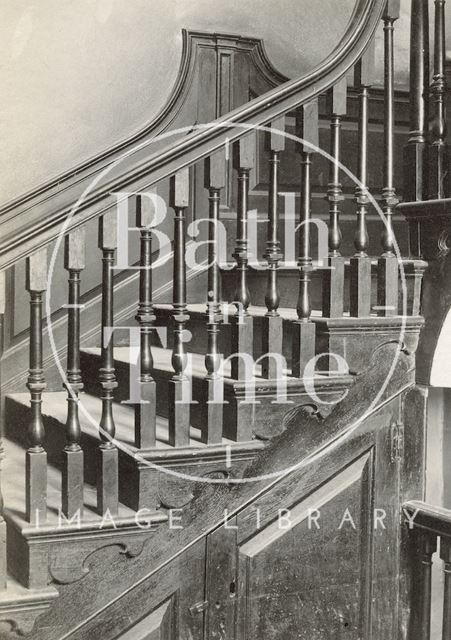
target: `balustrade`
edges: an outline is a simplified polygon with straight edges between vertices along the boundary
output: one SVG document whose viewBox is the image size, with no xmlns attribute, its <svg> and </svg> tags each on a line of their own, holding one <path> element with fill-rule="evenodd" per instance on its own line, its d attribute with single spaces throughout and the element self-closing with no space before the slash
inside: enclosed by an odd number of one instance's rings
<svg viewBox="0 0 451 640">
<path fill-rule="evenodd" d="M 329 184 L 326 198 L 329 203 L 329 253 L 323 280 L 323 315 L 327 317 L 339 317 L 343 315 L 344 299 L 344 258 L 340 253 L 340 248 L 342 237 L 339 220 L 340 214 L 340 203 L 344 200 L 340 179 L 341 125 L 342 117 L 347 111 L 347 81 L 344 77 L 328 92 L 327 101 L 331 119 L 330 130 L 330 154 L 333 159 L 330 163 Z"/>
<path fill-rule="evenodd" d="M 447 90 L 445 72 L 446 47 L 445 28 L 445 0 L 435 0 L 434 39 L 434 54 L 433 77 L 431 87 L 431 108 L 432 112 L 431 137 L 431 142 L 429 150 L 429 186 L 428 193 L 430 198 L 444 198 L 449 196 L 449 155 L 448 144 L 446 140 L 447 132 L 445 98 Z"/>
<path fill-rule="evenodd" d="M 185 246 L 186 231 L 185 227 L 186 217 L 186 210 L 189 205 L 189 169 L 184 169 L 176 174 L 171 180 L 171 189 L 170 204 L 175 213 L 174 222 L 173 294 L 173 300 L 174 344 L 172 356 L 172 363 L 174 374 L 169 383 L 169 442 L 173 447 L 188 446 L 190 438 L 190 381 L 185 371 L 187 364 L 187 357 L 185 344 L 187 340 L 186 327 L 189 317 L 187 312 Z"/>
<path fill-rule="evenodd" d="M 254 131 L 243 130 L 233 144 L 237 184 L 236 236 L 234 249 L 236 289 L 232 303 L 237 307 L 230 326 L 231 379 L 227 381 L 219 342 L 228 330 L 223 324 L 219 255 L 221 199 L 228 179 L 225 153 L 221 147 L 203 161 L 208 199 L 208 255 L 207 292 L 198 293 L 207 310 L 203 320 L 207 344 L 203 352 L 205 367 L 198 381 L 200 412 L 192 410 L 192 383 L 187 344 L 189 340 L 186 250 L 186 214 L 191 202 L 201 202 L 190 193 L 190 185 L 196 184 L 189 166 L 181 169 L 170 178 L 170 205 L 174 211 L 172 309 L 172 370 L 162 376 L 154 361 L 153 335 L 156 329 L 157 290 L 153 291 L 153 245 L 154 203 L 150 198 L 135 194 L 136 224 L 139 231 L 139 291 L 135 317 L 140 329 L 139 370 L 140 402 L 134 410 L 134 446 L 145 451 L 174 448 L 205 445 L 214 448 L 223 443 L 223 435 L 238 442 L 250 441 L 254 435 L 250 423 L 225 424 L 223 399 L 226 392 L 239 405 L 237 387 L 241 393 L 249 381 L 246 357 L 254 357 L 254 319 L 251 314 L 248 223 L 251 177 L 264 159 Z M 297 229 L 299 279 L 296 306 L 297 319 L 291 323 L 292 376 L 302 380 L 306 365 L 315 357 L 317 320 L 343 320 L 346 286 L 350 289 L 349 331 L 371 313 L 371 263 L 367 222 L 369 210 L 369 93 L 374 79 L 374 46 L 372 42 L 356 67 L 359 107 L 357 143 L 359 185 L 355 189 L 356 216 L 355 249 L 347 275 L 342 239 L 344 198 L 340 170 L 343 122 L 347 123 L 347 82 L 343 76 L 327 93 L 327 109 L 330 120 L 330 164 L 326 198 L 329 215 L 328 253 L 322 281 L 322 319 L 312 315 L 313 232 L 312 209 L 312 166 L 319 141 L 318 99 L 297 102 L 297 135 L 301 137 L 299 218 Z M 119 513 L 119 464 L 115 418 L 119 414 L 115 358 L 114 322 L 115 254 L 118 246 L 116 212 L 110 210 L 99 219 L 99 248 L 102 253 L 100 368 L 98 374 L 101 411 L 97 457 L 97 512 Z M 81 315 L 80 310 L 81 274 L 85 266 L 85 229 L 80 225 L 65 237 L 65 267 L 69 276 L 67 315 L 67 407 L 66 440 L 62 463 L 62 511 L 69 519 L 83 510 L 84 456 L 79 410 L 83 386 L 80 358 Z M 257 324 L 263 353 L 261 375 L 259 393 L 265 394 L 280 374 L 276 360 L 266 355 L 286 353 L 284 326 L 280 305 L 281 259 L 279 196 L 283 184 L 282 163 L 292 150 L 284 135 L 292 110 L 270 120 L 269 155 L 268 221 L 264 256 L 266 260 L 265 307 Z M 26 453 L 26 518 L 31 525 L 46 522 L 47 462 L 42 404 L 45 381 L 43 366 L 43 296 L 47 287 L 47 256 L 45 248 L 27 258 L 27 286 L 30 296 L 30 367 L 27 385 L 31 395 L 30 445 Z M 378 266 L 377 312 L 381 316 L 396 315 L 398 300 L 398 263 L 394 249 L 393 215 L 397 201 L 394 170 L 394 79 L 393 26 L 399 14 L 399 2 L 389 1 L 383 15 L 385 52 L 383 201 L 385 224 Z M 405 157 L 416 166 L 410 192 L 420 199 L 426 192 L 425 171 L 427 103 L 420 89 L 426 83 L 427 51 L 413 50 L 415 90 L 410 137 Z M 443 94 L 443 1 L 436 0 L 436 48 L 433 86 L 435 122 L 433 129 L 432 154 L 434 170 L 429 176 L 433 195 L 446 193 L 446 153 Z M 434 548 L 428 533 L 417 534 L 417 552 L 421 559 L 421 611 L 418 616 L 422 639 L 427 638 L 430 603 L 430 558 Z M 449 578 L 450 547 L 447 541 L 441 546 L 446 565 L 447 612 L 451 601 Z M 423 30 L 428 11 L 419 0 L 413 0 L 419 14 L 414 18 Z M 167 411 L 162 417 L 157 438 L 157 404 L 167 401 Z M 419 279 L 416 275 L 416 303 L 411 312 L 419 313 Z M 0 551 L 5 529 L 0 501 Z M 0 319 L 3 311 L 2 285 L 0 281 Z M 450 629 L 451 614 L 447 613 L 445 628 Z M 0 588 L 4 573 L 0 556 Z"/>
<path fill-rule="evenodd" d="M 299 114 L 300 118 L 300 125 L 298 129 L 298 136 L 303 140 L 300 144 L 301 152 L 301 194 L 300 201 L 299 250 L 298 264 L 299 270 L 299 292 L 296 310 L 298 318 L 293 324 L 293 339 L 292 372 L 293 376 L 302 377 L 305 367 L 315 354 L 315 324 L 311 320 L 310 278 L 312 269 L 312 259 L 310 251 L 311 221 L 311 172 L 312 156 L 319 142 L 318 133 L 318 102 L 314 101 L 303 106 Z"/>
<path fill-rule="evenodd" d="M 221 150 L 205 161 L 205 186 L 209 193 L 208 256 L 207 309 L 206 307 L 208 341 L 205 359 L 205 366 L 207 373 L 205 380 L 205 393 L 203 406 L 202 435 L 202 441 L 206 444 L 214 444 L 222 441 L 223 427 L 223 409 L 224 387 L 223 373 L 221 370 L 222 356 L 219 352 L 218 343 L 221 318 L 221 277 L 219 263 L 219 227 L 220 195 L 226 184 L 226 169 L 225 154 Z"/>
<path fill-rule="evenodd" d="M 357 223 L 354 241 L 356 252 L 350 261 L 350 316 L 363 317 L 370 315 L 371 307 L 371 260 L 367 253 L 368 247 L 367 215 L 369 202 L 368 189 L 368 116 L 369 90 L 373 82 L 374 74 L 374 40 L 356 67 L 355 82 L 359 89 L 358 151 L 358 169 L 357 176 L 359 183 L 355 190 L 355 196 L 357 208 Z"/>
<path fill-rule="evenodd" d="M 26 518 L 28 522 L 38 525 L 46 522 L 47 512 L 47 454 L 44 448 L 45 429 L 42 414 L 42 394 L 46 387 L 43 365 L 43 332 L 42 321 L 43 295 L 47 288 L 47 251 L 44 249 L 28 257 L 26 267 L 26 287 L 30 295 L 30 334 L 29 357 L 29 373 L 27 384 L 30 394 L 31 415 L 28 433 L 30 445 L 26 453 Z"/>
<path fill-rule="evenodd" d="M 394 182 L 394 124 L 395 116 L 394 93 L 394 23 L 399 18 L 400 6 L 400 0 L 390 0 L 387 4 L 383 17 L 384 27 L 384 170 L 384 186 L 382 194 L 384 218 L 384 227 L 381 239 L 383 252 L 378 263 L 378 286 L 377 307 L 378 315 L 385 316 L 396 315 L 398 306 L 398 259 L 395 255 L 394 233 L 392 220 L 394 208 L 398 202 Z"/>
<path fill-rule="evenodd" d="M 99 425 L 100 442 L 98 454 L 98 468 L 97 507 L 100 514 L 104 514 L 108 510 L 113 516 L 118 510 L 118 451 L 114 441 L 116 428 L 113 413 L 114 391 L 117 387 L 114 360 L 114 264 L 117 245 L 117 228 L 115 211 L 104 215 L 99 222 L 99 247 L 102 251 L 102 302 L 101 325 L 101 367 L 99 371 L 99 382 L 101 389 L 102 413 Z"/>
<path fill-rule="evenodd" d="M 280 154 L 285 149 L 285 117 L 273 122 L 271 126 L 271 131 L 269 135 L 270 153 L 269 167 L 268 220 L 266 250 L 264 256 L 267 261 L 267 286 L 265 300 L 267 311 L 263 319 L 262 334 L 262 354 L 281 354 L 283 339 L 283 320 L 278 311 L 280 300 L 278 281 L 278 272 L 279 262 L 282 257 L 278 233 L 279 226 L 278 197 Z M 262 377 L 269 379 L 277 377 L 277 367 L 273 358 L 264 358 L 262 362 Z"/>
<path fill-rule="evenodd" d="M 234 147 L 234 160 L 238 173 L 237 223 L 236 244 L 233 256 L 236 261 L 236 288 L 234 302 L 238 311 L 232 321 L 232 348 L 234 354 L 253 354 L 253 319 L 248 310 L 250 303 L 250 295 L 248 285 L 248 207 L 250 171 L 255 167 L 255 133 L 251 132 L 239 140 Z M 235 357 L 232 361 L 232 368 L 231 372 L 232 378 L 240 380 L 244 379 L 246 375 L 246 368 L 241 358 Z"/>
<path fill-rule="evenodd" d="M 153 359 L 151 346 L 152 342 L 152 335 L 155 319 L 152 297 L 152 235 L 151 226 L 154 220 L 153 202 L 148 198 L 136 196 L 136 223 L 140 231 L 139 298 L 136 320 L 140 327 L 140 355 L 139 359 L 140 371 L 139 381 L 141 402 L 135 408 L 135 446 L 142 450 L 156 446 L 156 383 L 152 376 L 153 364 Z"/>
<path fill-rule="evenodd" d="M 83 508 L 84 464 L 84 455 L 80 445 L 81 431 L 79 416 L 79 394 L 83 387 L 80 365 L 80 275 L 85 266 L 85 231 L 83 227 L 73 231 L 65 237 L 65 267 L 69 274 L 68 288 L 67 359 L 66 387 L 68 395 L 67 400 L 68 406 L 67 411 L 66 434 L 67 443 L 63 453 L 62 494 L 62 510 L 65 515 L 70 518 L 78 511 L 82 513 Z"/>
</svg>

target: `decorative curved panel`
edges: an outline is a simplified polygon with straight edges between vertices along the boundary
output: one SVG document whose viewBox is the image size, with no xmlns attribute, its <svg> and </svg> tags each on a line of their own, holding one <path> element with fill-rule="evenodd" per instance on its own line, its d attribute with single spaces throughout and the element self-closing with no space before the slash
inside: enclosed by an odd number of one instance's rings
<svg viewBox="0 0 451 640">
<path fill-rule="evenodd" d="M 15 217 L 27 208 L 45 200 L 49 210 L 53 208 L 47 200 L 54 199 L 59 202 L 63 193 L 74 185 L 87 179 L 91 180 L 114 160 L 139 145 L 145 145 L 146 140 L 168 130 L 210 121 L 247 102 L 251 96 L 259 95 L 288 80 L 270 63 L 261 39 L 246 38 L 236 35 L 183 30 L 183 49 L 178 76 L 168 99 L 157 116 L 138 132 L 67 172 L 16 199 L 0 208 L 0 216 Z"/>
</svg>

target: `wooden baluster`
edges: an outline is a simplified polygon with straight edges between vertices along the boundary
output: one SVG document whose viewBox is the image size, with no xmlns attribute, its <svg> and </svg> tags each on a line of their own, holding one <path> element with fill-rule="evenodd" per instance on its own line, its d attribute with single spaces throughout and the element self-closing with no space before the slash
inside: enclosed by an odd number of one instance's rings
<svg viewBox="0 0 451 640">
<path fill-rule="evenodd" d="M 310 253 L 311 197 L 311 169 L 313 149 L 306 144 L 301 144 L 301 185 L 298 265 L 299 269 L 299 293 L 297 307 L 298 320 L 293 323 L 293 337 L 292 376 L 302 377 L 306 365 L 315 356 L 315 324 L 311 320 L 311 304 L 309 288 L 312 268 L 312 259 Z M 317 146 L 319 142 L 318 129 L 318 101 L 316 100 L 303 106 L 300 113 L 300 127 L 298 127 L 298 135 L 307 143 Z"/>
<path fill-rule="evenodd" d="M 330 169 L 328 189 L 326 198 L 329 203 L 329 254 L 327 262 L 327 268 L 324 273 L 323 282 L 323 317 L 339 317 L 343 315 L 344 297 L 344 259 L 340 253 L 340 248 L 342 237 L 339 224 L 340 204 L 344 198 L 340 181 L 340 169 L 338 163 L 340 159 L 341 137 L 341 119 L 347 110 L 347 81 L 344 77 L 328 92 L 328 110 L 331 115 L 331 126 L 330 154 L 336 162 L 330 162 Z"/>
<path fill-rule="evenodd" d="M 449 538 L 441 537 L 440 542 L 440 556 L 444 563 L 444 585 L 443 608 L 443 623 L 442 636 L 443 640 L 449 640 L 451 637 L 451 542 Z"/>
<path fill-rule="evenodd" d="M 414 560 L 415 564 L 414 571 L 415 576 L 413 590 L 412 616 L 410 625 L 412 631 L 411 636 L 411 640 L 430 640 L 431 612 L 431 589 L 432 567 L 432 556 L 435 552 L 437 547 L 435 534 L 427 531 L 415 530 L 412 535 L 415 546 L 415 551 Z"/>
<path fill-rule="evenodd" d="M 431 88 L 431 92 L 433 115 L 431 130 L 432 143 L 429 152 L 429 165 L 430 169 L 429 180 L 429 198 L 444 198 L 449 196 L 449 169 L 448 146 L 446 140 L 447 129 L 446 122 L 445 96 L 447 91 L 445 75 L 445 55 L 446 51 L 445 30 L 445 0 L 435 0 L 434 58 L 434 73 Z"/>
<path fill-rule="evenodd" d="M 428 3 L 423 0 L 412 0 L 410 16 L 411 25 L 410 46 L 410 86 L 409 90 L 410 104 L 410 129 L 408 142 L 404 150 L 405 156 L 404 185 L 404 199 L 408 201 L 419 201 L 427 199 L 427 147 L 429 72 L 429 28 Z M 411 243 L 411 254 L 419 257 L 418 236 Z"/>
<path fill-rule="evenodd" d="M 267 286 L 265 300 L 267 311 L 263 319 L 262 332 L 262 354 L 282 354 L 283 330 L 283 321 L 278 311 L 280 296 L 277 279 L 279 263 L 282 257 L 278 235 L 278 193 L 279 153 L 285 149 L 285 137 L 276 131 L 285 131 L 285 118 L 282 117 L 272 123 L 272 129 L 277 130 L 269 134 L 270 150 L 271 157 L 269 161 L 270 169 L 270 177 L 268 207 L 268 220 L 266 250 L 264 256 L 268 262 L 267 275 Z M 278 374 L 276 363 L 273 358 L 263 358 L 262 363 L 262 376 L 267 379 L 276 379 Z"/>
<path fill-rule="evenodd" d="M 388 0 L 383 16 L 384 30 L 384 170 L 384 187 L 382 193 L 383 206 L 385 219 L 381 240 L 383 252 L 378 262 L 377 303 L 377 312 L 379 316 L 387 316 L 396 315 L 398 310 L 398 260 L 394 252 L 394 236 L 392 219 L 394 208 L 398 202 L 394 185 L 394 123 L 395 115 L 394 92 L 394 22 L 399 18 L 400 10 L 400 0 Z"/>
<path fill-rule="evenodd" d="M 189 398 L 190 382 L 185 372 L 187 364 L 187 357 L 185 348 L 186 334 L 186 325 L 189 319 L 186 300 L 185 225 L 185 213 L 189 203 L 189 168 L 180 171 L 171 178 L 170 203 L 175 212 L 174 225 L 173 298 L 174 344 L 172 356 L 172 365 L 175 373 L 169 383 L 169 444 L 175 447 L 181 447 L 189 445 L 190 439 L 190 407 Z"/>
<path fill-rule="evenodd" d="M 31 395 L 31 418 L 29 426 L 29 436 L 30 446 L 26 453 L 26 518 L 28 522 L 38 525 L 46 521 L 47 501 L 47 455 L 43 446 L 45 431 L 42 415 L 42 393 L 46 387 L 43 369 L 42 338 L 42 318 L 43 294 L 47 288 L 47 251 L 43 249 L 27 258 L 26 271 L 26 287 L 30 295 L 30 362 L 27 386 Z"/>
<path fill-rule="evenodd" d="M 238 171 L 237 229 L 235 250 L 233 256 L 236 261 L 236 269 L 237 283 L 234 302 L 237 307 L 237 313 L 231 324 L 232 334 L 232 354 L 248 354 L 253 355 L 253 319 L 248 312 L 250 297 L 247 281 L 248 263 L 248 197 L 250 173 L 255 164 L 255 133 L 244 136 L 236 143 L 234 149 L 234 157 L 235 165 Z M 240 357 L 234 357 L 231 363 L 231 378 L 242 380 L 246 378 L 246 368 Z"/>
<path fill-rule="evenodd" d="M 350 316 L 361 317 L 370 315 L 371 305 L 371 261 L 367 253 L 368 245 L 368 235 L 366 221 L 367 209 L 369 201 L 367 182 L 368 130 L 368 113 L 369 91 L 372 81 L 374 70 L 374 41 L 373 41 L 356 67 L 355 81 L 360 90 L 359 101 L 358 146 L 358 178 L 361 184 L 357 186 L 355 192 L 357 207 L 357 227 L 354 242 L 356 253 L 350 260 Z"/>
<path fill-rule="evenodd" d="M 83 467 L 84 459 L 83 452 L 80 446 L 81 431 L 78 408 L 79 394 L 83 387 L 80 366 L 80 275 L 85 266 L 85 231 L 82 227 L 73 231 L 65 237 L 65 269 L 69 272 L 68 289 L 68 327 L 66 388 L 68 393 L 68 409 L 66 427 L 66 437 L 67 443 L 63 453 L 62 490 L 62 511 L 69 519 L 78 511 L 82 514 L 83 506 L 83 490 L 84 482 Z"/>
<path fill-rule="evenodd" d="M 150 226 L 155 221 L 155 214 L 152 201 L 148 198 L 137 196 L 136 201 L 136 223 L 140 230 L 140 270 L 139 301 L 136 319 L 140 326 L 140 395 L 142 402 L 135 407 L 135 446 L 144 449 L 154 447 L 156 443 L 156 383 L 152 376 L 153 362 L 151 347 L 151 342 L 153 327 L 156 318 L 154 312 L 152 300 L 152 234 Z"/>
<path fill-rule="evenodd" d="M 2 439 L 4 432 L 4 411 L 0 402 L 0 413 L 1 417 L 0 432 L 0 590 L 6 589 L 7 581 L 7 543 L 6 539 L 7 531 L 6 523 L 4 517 L 4 505 L 3 496 L 1 488 L 1 467 L 4 456 L 4 452 Z M 1 359 L 4 348 L 4 317 L 6 306 L 6 293 L 5 272 L 0 270 L 0 401 L 1 399 L 2 380 L 1 373 Z"/>
<path fill-rule="evenodd" d="M 102 251 L 102 308 L 101 327 L 102 331 L 101 342 L 101 367 L 99 371 L 99 381 L 102 391 L 102 414 L 99 426 L 99 430 L 101 441 L 98 453 L 98 471 L 97 504 L 98 512 L 102 515 L 108 510 L 113 515 L 118 513 L 118 450 L 114 443 L 115 431 L 115 424 L 113 414 L 114 390 L 117 386 L 114 364 L 114 334 L 107 340 L 105 336 L 105 329 L 111 331 L 114 324 L 114 305 L 113 301 L 114 289 L 113 271 L 117 241 L 117 230 L 116 215 L 113 211 L 104 215 L 99 222 L 99 247 Z"/>
<path fill-rule="evenodd" d="M 205 379 L 205 401 L 202 407 L 204 413 L 203 422 L 202 442 L 209 444 L 222 443 L 223 421 L 223 407 L 222 403 L 224 382 L 221 374 L 219 373 L 222 357 L 218 350 L 219 324 L 221 320 L 220 308 L 221 296 L 221 278 L 218 260 L 218 232 L 220 197 L 221 190 L 226 186 L 226 168 L 224 152 L 219 151 L 205 161 L 205 186 L 209 191 L 209 212 L 208 281 L 207 320 L 208 342 L 205 364 L 207 375 Z"/>
</svg>

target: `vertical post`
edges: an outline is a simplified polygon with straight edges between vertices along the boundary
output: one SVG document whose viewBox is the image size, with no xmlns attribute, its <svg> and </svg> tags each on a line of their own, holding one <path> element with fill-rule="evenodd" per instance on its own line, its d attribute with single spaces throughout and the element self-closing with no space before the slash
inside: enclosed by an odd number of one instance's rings
<svg viewBox="0 0 451 640">
<path fill-rule="evenodd" d="M 443 623 L 442 636 L 443 640 L 448 640 L 451 636 L 451 542 L 449 538 L 441 537 L 440 544 L 440 556 L 444 563 L 444 585 L 443 608 Z"/>
<path fill-rule="evenodd" d="M 423 0 L 411 0 L 410 19 L 411 23 L 410 42 L 410 81 L 409 86 L 410 108 L 410 128 L 408 141 L 404 151 L 405 156 L 404 187 L 404 198 L 408 201 L 419 201 L 427 199 L 427 139 L 428 117 L 429 71 L 429 28 L 428 3 Z M 411 252 L 416 256 L 420 255 L 419 248 L 411 246 Z"/>
<path fill-rule="evenodd" d="M 394 253 L 394 236 L 392 220 L 394 208 L 398 202 L 394 185 L 394 122 L 395 116 L 394 93 L 394 22 L 399 18 L 400 10 L 400 0 L 388 0 L 383 16 L 384 30 L 384 185 L 382 196 L 385 220 L 381 241 L 383 252 L 378 262 L 377 303 L 377 313 L 381 316 L 387 316 L 396 315 L 398 310 L 398 260 Z"/>
<path fill-rule="evenodd" d="M 248 198 L 250 173 L 255 165 L 255 133 L 245 135 L 234 146 L 234 158 L 238 173 L 237 229 L 235 250 L 233 256 L 236 261 L 236 267 L 237 283 L 234 303 L 237 307 L 237 313 L 231 323 L 232 335 L 232 354 L 248 354 L 253 355 L 253 319 L 248 312 L 250 297 L 247 281 L 248 263 Z M 240 357 L 232 358 L 231 371 L 232 378 L 240 380 L 244 379 L 246 375 L 246 369 Z"/>
<path fill-rule="evenodd" d="M 220 240 L 218 232 L 220 200 L 220 194 L 226 183 L 226 167 L 224 153 L 220 151 L 205 160 L 205 188 L 209 190 L 208 261 L 208 280 L 207 321 L 208 341 L 205 359 L 205 365 L 207 373 L 205 380 L 205 401 L 202 408 L 204 412 L 202 442 L 209 444 L 222 443 L 223 423 L 223 394 L 224 382 L 220 370 L 222 357 L 218 350 L 219 324 L 221 320 L 220 308 L 221 296 L 221 279 L 218 260 L 218 244 Z"/>
<path fill-rule="evenodd" d="M 99 381 L 102 392 L 102 414 L 99 427 L 101 441 L 98 453 L 98 472 L 97 505 L 98 512 L 102 515 L 108 510 L 113 515 L 118 513 L 118 451 L 114 443 L 115 431 L 115 426 L 113 414 L 114 390 L 117 386 L 114 364 L 114 335 L 105 335 L 105 330 L 111 332 L 114 324 L 114 284 L 113 273 L 115 253 L 117 246 L 117 230 L 115 212 L 113 211 L 104 215 L 99 222 L 99 247 L 102 251 L 102 273 L 101 354 L 101 367 L 99 371 Z"/>
<path fill-rule="evenodd" d="M 79 419 L 78 405 L 80 392 L 83 388 L 80 366 L 80 275 L 85 266 L 85 232 L 84 227 L 80 227 L 65 237 L 65 252 L 64 257 L 65 269 L 69 272 L 68 287 L 68 321 L 66 389 L 68 394 L 68 409 L 66 427 L 66 445 L 63 451 L 62 491 L 62 511 L 69 519 L 78 511 L 82 514 L 83 506 L 83 488 L 84 484 L 83 467 L 83 452 L 80 446 L 81 429 Z"/>
<path fill-rule="evenodd" d="M 355 190 L 357 209 L 357 226 L 354 241 L 356 252 L 350 261 L 350 316 L 361 317 L 370 315 L 371 305 L 371 261 L 367 253 L 368 245 L 368 235 L 366 221 L 367 209 L 369 201 L 367 181 L 368 177 L 367 167 L 368 153 L 368 113 L 369 91 L 372 81 L 374 70 L 374 40 L 357 65 L 355 77 L 356 84 L 359 88 L 358 155 L 358 178 L 360 183 Z"/>
<path fill-rule="evenodd" d="M 419 530 L 414 530 L 412 535 L 413 539 L 415 552 L 414 559 L 415 587 L 413 591 L 414 602 L 412 604 L 412 614 L 411 618 L 412 640 L 430 640 L 431 614 L 431 600 L 432 556 L 436 550 L 436 535 L 431 532 Z"/>
<path fill-rule="evenodd" d="M 311 169 L 313 149 L 307 143 L 317 147 L 319 142 L 318 123 L 318 101 L 314 100 L 301 108 L 301 125 L 299 129 L 299 136 L 304 140 L 301 144 L 301 186 L 298 265 L 299 269 L 299 292 L 297 306 L 298 319 L 293 324 L 292 376 L 302 377 L 306 365 L 315 355 L 315 324 L 311 320 L 311 304 L 309 287 L 312 268 L 312 259 L 310 254 L 311 198 Z"/>
<path fill-rule="evenodd" d="M 431 88 L 431 93 L 433 116 L 431 131 L 432 141 L 429 152 L 429 165 L 430 169 L 429 180 L 429 198 L 446 198 L 449 194 L 449 169 L 448 146 L 446 140 L 447 128 L 446 123 L 445 96 L 446 92 L 445 61 L 446 46 L 445 33 L 445 0 L 435 0 L 434 57 L 434 73 Z"/>
<path fill-rule="evenodd" d="M 185 372 L 187 364 L 187 357 L 185 348 L 186 336 L 186 324 L 189 320 L 186 299 L 185 226 L 185 213 L 189 203 L 189 169 L 185 168 L 171 178 L 170 203 L 175 212 L 174 225 L 173 299 L 174 343 L 172 357 L 172 365 L 175 373 L 169 383 L 169 442 L 171 446 L 177 447 L 188 446 L 190 439 L 190 381 Z"/>
<path fill-rule="evenodd" d="M 262 354 L 282 354 L 283 330 L 283 321 L 278 311 L 280 300 L 277 275 L 280 261 L 282 257 L 278 232 L 278 204 L 279 156 L 285 147 L 285 138 L 281 132 L 285 132 L 285 118 L 282 117 L 272 122 L 269 137 L 271 155 L 269 160 L 270 172 L 268 207 L 268 220 L 266 250 L 264 256 L 268 262 L 267 273 L 267 285 L 265 300 L 267 311 L 263 319 L 262 334 Z M 278 375 L 276 363 L 272 357 L 262 358 L 262 377 L 269 379 L 275 379 Z"/>
<path fill-rule="evenodd" d="M 31 418 L 29 426 L 29 439 L 30 445 L 26 453 L 26 518 L 28 522 L 38 525 L 46 521 L 47 501 L 47 455 L 43 446 L 45 431 L 42 415 L 42 393 L 46 386 L 43 368 L 42 339 L 42 317 L 43 295 L 47 287 L 47 252 L 44 248 L 26 259 L 26 287 L 30 295 L 30 348 L 29 373 L 27 384 L 31 397 Z"/>
<path fill-rule="evenodd" d="M 0 432 L 0 590 L 6 589 L 7 583 L 7 539 L 6 541 L 7 529 L 4 517 L 4 504 L 1 486 L 1 466 L 4 456 L 3 444 L 4 428 L 4 411 L 0 410 L 1 419 Z M 4 348 L 4 317 L 6 305 L 6 293 L 5 272 L 0 270 L 0 394 L 2 388 L 1 365 L 1 359 Z"/>
<path fill-rule="evenodd" d="M 136 320 L 140 326 L 140 393 L 141 403 L 135 406 L 135 446 L 142 450 L 156 446 L 156 383 L 152 376 L 153 366 L 153 360 L 151 348 L 151 339 L 155 317 L 152 299 L 152 237 L 151 226 L 155 219 L 152 200 L 138 195 L 136 199 L 136 223 L 140 231 L 140 265 L 139 300 Z"/>
<path fill-rule="evenodd" d="M 344 77 L 328 92 L 328 110 L 331 116 L 331 123 L 330 154 L 334 160 L 330 165 L 329 181 L 326 199 L 329 203 L 329 254 L 323 280 L 323 317 L 339 317 L 343 315 L 344 299 L 344 259 L 340 253 L 340 248 L 342 236 L 339 224 L 340 204 L 343 200 L 342 187 L 340 181 L 340 170 L 339 166 L 341 147 L 341 118 L 347 111 L 347 81 Z"/>
</svg>

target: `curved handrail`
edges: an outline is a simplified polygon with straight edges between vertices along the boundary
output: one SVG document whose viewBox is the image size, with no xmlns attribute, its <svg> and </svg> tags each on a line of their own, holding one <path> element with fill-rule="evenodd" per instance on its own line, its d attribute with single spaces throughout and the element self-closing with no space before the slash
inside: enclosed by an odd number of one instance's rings
<svg viewBox="0 0 451 640">
<path fill-rule="evenodd" d="M 210 128 L 195 132 L 157 152 L 128 166 L 126 173 L 121 173 L 119 164 L 112 168 L 107 181 L 96 188 L 81 203 L 66 230 L 72 229 L 102 214 L 117 204 L 116 192 L 127 190 L 132 191 L 143 190 L 187 166 L 191 165 L 221 148 L 227 141 L 232 142 L 246 134 L 246 128 L 263 125 L 315 98 L 333 85 L 358 61 L 369 43 L 382 16 L 386 0 L 358 0 L 343 38 L 326 60 L 305 76 L 288 82 L 260 96 L 213 122 Z M 79 184 L 64 192 L 65 200 L 57 204 L 55 211 L 47 211 L 45 198 L 20 214 L 20 230 L 17 218 L 0 221 L 0 269 L 4 269 L 55 239 L 72 208 L 81 196 Z"/>
</svg>

